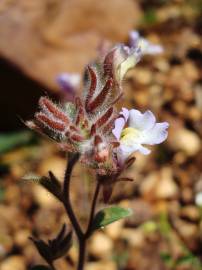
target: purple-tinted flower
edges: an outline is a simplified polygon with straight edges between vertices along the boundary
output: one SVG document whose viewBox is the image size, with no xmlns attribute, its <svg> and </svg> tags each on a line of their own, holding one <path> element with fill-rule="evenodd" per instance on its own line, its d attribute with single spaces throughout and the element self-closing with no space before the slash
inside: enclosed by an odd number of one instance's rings
<svg viewBox="0 0 202 270">
<path fill-rule="evenodd" d="M 133 109 L 129 111 L 127 109 L 123 108 L 119 118 L 115 122 L 115 127 L 112 132 L 116 138 L 120 143 L 119 149 L 118 147 L 117 151 L 118 157 L 121 163 L 125 161 L 132 153 L 138 151 L 145 155 L 149 154 L 152 151 L 142 145 L 152 145 L 159 144 L 166 140 L 168 133 L 167 129 L 169 125 L 168 122 L 156 123 L 156 119 L 154 115 L 151 111 L 146 111 L 145 113 L 141 113 L 140 111 Z M 127 122 L 128 127 L 124 128 Z"/>
<path fill-rule="evenodd" d="M 129 34 L 129 47 L 131 48 L 135 48 L 140 47 L 141 51 L 141 52 L 143 55 L 148 54 L 152 55 L 159 54 L 163 52 L 163 47 L 159 45 L 153 44 L 146 39 L 141 37 L 137 31 L 131 31 Z"/>
<path fill-rule="evenodd" d="M 60 86 L 64 92 L 68 94 L 75 95 L 76 90 L 78 87 L 81 81 L 81 77 L 80 74 L 74 73 L 62 73 L 57 77 L 57 81 Z"/>
<path fill-rule="evenodd" d="M 129 116 L 129 112 L 128 109 L 124 108 L 122 108 L 122 111 L 120 113 L 120 117 L 115 120 L 115 127 L 112 132 L 113 132 L 114 135 L 117 139 L 118 140 L 120 139 L 121 133 L 127 121 Z"/>
<path fill-rule="evenodd" d="M 106 71 L 109 75 L 109 69 L 111 72 L 111 65 L 112 67 L 113 75 L 115 79 L 120 84 L 129 69 L 134 68 L 134 67 L 140 60 L 143 55 L 148 54 L 153 55 L 158 54 L 163 52 L 163 50 L 162 46 L 153 44 L 149 42 L 149 41 L 145 39 L 140 37 L 139 33 L 136 31 L 131 31 L 129 35 L 130 40 L 129 41 L 129 46 L 123 44 L 119 44 L 113 48 L 106 58 L 106 64 L 105 62 Z"/>
</svg>

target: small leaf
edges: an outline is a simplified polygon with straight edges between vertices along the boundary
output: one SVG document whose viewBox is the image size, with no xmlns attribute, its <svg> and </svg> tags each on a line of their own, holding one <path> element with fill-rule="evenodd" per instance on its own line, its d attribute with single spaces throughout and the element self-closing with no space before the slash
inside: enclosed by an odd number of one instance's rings
<svg viewBox="0 0 202 270">
<path fill-rule="evenodd" d="M 38 239 L 40 240 L 35 239 L 31 237 L 30 236 L 30 240 L 33 242 L 39 253 L 47 262 L 51 262 L 52 260 L 52 255 L 51 250 L 48 244 L 47 244 L 42 240 Z"/>
<path fill-rule="evenodd" d="M 49 240 L 49 245 L 51 249 L 52 255 L 52 260 L 55 260 L 59 258 L 64 256 L 68 252 L 72 245 L 72 231 L 68 231 L 70 232 L 66 233 L 66 225 L 64 224 L 61 230 L 55 239 L 51 240 Z"/>
<path fill-rule="evenodd" d="M 49 173 L 49 178 L 47 177 L 42 177 L 40 181 L 40 184 L 45 188 L 52 194 L 61 201 L 63 201 L 62 189 L 61 185 L 59 181 L 50 170 Z"/>
<path fill-rule="evenodd" d="M 92 231 L 99 229 L 116 221 L 118 221 L 118 220 L 129 216 L 132 215 L 132 210 L 130 209 L 125 209 L 121 207 L 117 206 L 113 206 L 108 208 L 103 209 L 97 213 L 94 219 L 92 227 Z"/>
<path fill-rule="evenodd" d="M 41 265 L 37 265 L 33 267 L 29 270 L 50 270 L 52 269 L 47 266 Z"/>
<path fill-rule="evenodd" d="M 40 184 L 53 195 L 58 199 L 61 201 L 63 201 L 62 189 L 61 185 L 59 181 L 51 171 L 49 171 L 49 177 L 36 175 L 34 174 L 28 174 L 22 177 L 22 180 L 31 181 Z"/>
</svg>

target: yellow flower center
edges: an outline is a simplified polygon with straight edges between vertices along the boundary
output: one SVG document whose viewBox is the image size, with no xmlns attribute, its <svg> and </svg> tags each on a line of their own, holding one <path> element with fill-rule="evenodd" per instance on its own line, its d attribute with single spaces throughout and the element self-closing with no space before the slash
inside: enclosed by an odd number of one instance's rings
<svg viewBox="0 0 202 270">
<path fill-rule="evenodd" d="M 138 130 L 134 128 L 130 127 L 123 129 L 122 134 L 121 132 L 121 137 L 120 141 L 126 145 L 131 145 L 129 144 L 133 143 L 134 139 L 138 138 L 140 135 L 141 131 Z"/>
</svg>

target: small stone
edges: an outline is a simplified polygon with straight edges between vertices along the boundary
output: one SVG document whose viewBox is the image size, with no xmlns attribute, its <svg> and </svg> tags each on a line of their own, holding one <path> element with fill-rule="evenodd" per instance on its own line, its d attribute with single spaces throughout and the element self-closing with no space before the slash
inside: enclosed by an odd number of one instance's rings
<svg viewBox="0 0 202 270">
<path fill-rule="evenodd" d="M 11 185 L 7 187 L 5 193 L 5 200 L 8 202 L 13 202 L 11 201 L 19 202 L 21 198 L 19 187 L 15 185 Z"/>
<path fill-rule="evenodd" d="M 90 243 L 89 248 L 89 252 L 94 256 L 100 258 L 109 258 L 113 249 L 113 243 L 111 239 L 107 236 L 104 234 L 100 232 L 97 232 L 93 237 Z"/>
<path fill-rule="evenodd" d="M 26 267 L 24 259 L 22 256 L 12 256 L 10 257 L 9 257 L 2 262 L 1 266 L 1 270 L 26 270 Z"/>
<path fill-rule="evenodd" d="M 160 180 L 156 190 L 156 194 L 157 198 L 162 199 L 169 199 L 177 197 L 178 193 L 179 192 L 178 187 L 173 178 L 172 170 L 169 168 L 163 168 L 161 172 L 161 180 Z"/>
<path fill-rule="evenodd" d="M 200 217 L 200 215 L 198 209 L 195 207 L 197 206 L 191 205 L 187 206 L 186 206 L 182 208 L 181 213 L 181 217 L 183 217 L 187 218 L 192 221 L 198 221 Z"/>
<path fill-rule="evenodd" d="M 176 219 L 175 224 L 176 228 L 179 228 L 179 232 L 184 238 L 188 240 L 191 239 L 189 240 L 194 240 L 194 238 L 198 237 L 198 229 L 197 225 L 193 224 L 189 222 L 184 221 L 179 219 Z"/>
<path fill-rule="evenodd" d="M 187 187 L 185 188 L 181 191 L 181 195 L 182 199 L 185 203 L 191 203 L 193 200 L 193 192 L 192 188 Z"/>
<path fill-rule="evenodd" d="M 201 119 L 202 115 L 200 110 L 198 110 L 200 109 L 193 106 L 189 108 L 187 112 L 187 118 L 193 121 L 199 121 Z"/>
<path fill-rule="evenodd" d="M 144 68 L 142 68 L 138 67 L 137 69 L 133 70 L 133 78 L 139 83 L 143 85 L 147 85 L 151 83 L 152 81 L 153 76 L 152 75 L 151 71 Z"/>
<path fill-rule="evenodd" d="M 158 71 L 165 72 L 169 71 L 170 67 L 168 61 L 165 60 L 167 59 L 159 58 L 154 62 L 156 68 L 160 70 Z"/>
<path fill-rule="evenodd" d="M 140 90 L 142 91 L 136 91 L 134 95 L 134 98 L 139 105 L 140 106 L 144 107 L 148 106 L 149 102 L 150 102 L 149 99 L 148 92 L 146 90 L 142 89 Z"/>
<path fill-rule="evenodd" d="M 179 192 L 178 187 L 175 182 L 173 178 L 172 171 L 169 167 L 165 167 L 159 172 L 153 172 L 147 176 L 141 185 L 140 190 L 144 197 L 147 197 L 151 199 L 170 199 L 175 198 L 177 197 Z"/>
<path fill-rule="evenodd" d="M 184 116 L 184 113 L 187 109 L 186 104 L 185 102 L 181 100 L 176 100 L 178 101 L 174 101 L 172 105 L 174 111 L 179 114 L 183 116 Z"/>
<path fill-rule="evenodd" d="M 190 130 L 184 128 L 180 128 L 178 129 L 173 130 L 170 132 L 170 136 L 168 138 L 169 143 L 172 148 L 177 151 L 180 150 L 184 151 L 187 155 L 188 156 L 193 156 L 197 154 L 200 149 L 201 145 L 201 141 L 198 135 L 194 132 Z"/>
<path fill-rule="evenodd" d="M 17 245 L 22 247 L 26 245 L 30 240 L 28 239 L 31 234 L 31 232 L 29 230 L 23 229 L 21 230 L 20 230 L 16 232 L 14 237 L 14 241 Z"/>
<path fill-rule="evenodd" d="M 121 233 L 120 236 L 120 238 L 127 241 L 131 247 L 141 247 L 144 243 L 144 232 L 140 229 L 134 229 L 124 228 Z"/>
<path fill-rule="evenodd" d="M 105 232 L 111 239 L 115 240 L 120 237 L 120 233 L 121 233 L 123 227 L 124 221 L 123 219 L 120 220 L 115 222 L 107 226 L 106 225 Z"/>
<path fill-rule="evenodd" d="M 105 270 L 103 269 L 110 270 L 117 270 L 117 266 L 116 266 L 115 262 L 109 261 L 105 261 L 107 262 L 95 262 L 87 263 L 85 269 L 88 270 Z"/>
<path fill-rule="evenodd" d="M 59 203 L 57 199 L 49 192 L 43 187 L 39 185 L 35 185 L 33 192 L 34 197 L 37 203 L 39 203 L 41 206 L 46 207 L 54 207 Z"/>
<path fill-rule="evenodd" d="M 132 201 L 131 200 L 129 208 L 132 209 L 133 213 L 134 213 L 131 217 L 127 218 L 126 223 L 127 225 L 132 226 L 136 226 L 140 225 L 144 222 L 152 218 L 153 217 L 153 213 L 151 205 L 147 202 L 141 199 L 136 199 Z"/>
</svg>

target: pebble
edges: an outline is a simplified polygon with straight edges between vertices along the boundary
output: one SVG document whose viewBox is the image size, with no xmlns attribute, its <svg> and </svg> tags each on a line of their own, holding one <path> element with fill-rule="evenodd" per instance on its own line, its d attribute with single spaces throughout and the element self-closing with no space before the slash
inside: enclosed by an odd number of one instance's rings
<svg viewBox="0 0 202 270">
<path fill-rule="evenodd" d="M 1 270 L 26 270 L 25 262 L 23 257 L 21 256 L 12 256 L 10 257 L 9 257 L 2 262 L 1 266 Z"/>
<path fill-rule="evenodd" d="M 98 258 L 105 258 L 105 259 L 110 257 L 113 249 L 113 241 L 107 236 L 101 232 L 96 232 L 98 233 L 95 233 L 89 245 L 89 253 Z"/>
<path fill-rule="evenodd" d="M 115 222 L 107 226 L 106 225 L 105 231 L 106 233 L 111 239 L 115 240 L 119 238 L 123 227 L 124 221 L 123 219 L 120 220 Z"/>
<path fill-rule="evenodd" d="M 165 167 L 159 172 L 156 171 L 149 174 L 142 183 L 140 187 L 140 190 L 143 196 L 148 198 L 151 199 L 170 199 L 178 197 L 179 191 L 178 187 L 173 178 L 172 171 L 169 167 Z"/>
<path fill-rule="evenodd" d="M 120 238 L 127 241 L 131 247 L 137 247 L 135 248 L 143 246 L 144 242 L 144 232 L 139 228 L 140 229 L 135 229 L 125 228 L 121 231 Z"/>
<path fill-rule="evenodd" d="M 177 151 L 181 150 L 185 152 L 187 155 L 188 156 L 193 156 L 197 154 L 201 147 L 201 141 L 198 135 L 194 132 L 185 128 L 180 128 L 176 130 L 172 130 L 168 139 L 170 145 L 173 149 Z"/>
<path fill-rule="evenodd" d="M 106 270 L 104 269 L 109 270 L 117 270 L 117 266 L 116 266 L 115 262 L 109 261 L 105 261 L 107 262 L 95 262 L 87 263 L 85 269 L 88 270 Z"/>
<path fill-rule="evenodd" d="M 183 217 L 187 218 L 191 221 L 195 222 L 199 220 L 200 216 L 200 214 L 196 206 L 192 205 L 187 205 L 189 206 L 186 206 L 181 209 L 181 214 L 180 212 L 181 217 Z"/>
</svg>

